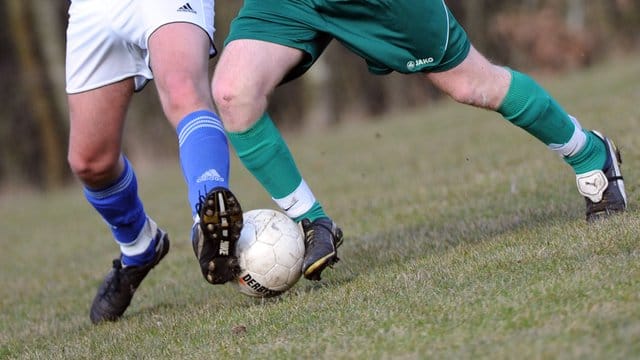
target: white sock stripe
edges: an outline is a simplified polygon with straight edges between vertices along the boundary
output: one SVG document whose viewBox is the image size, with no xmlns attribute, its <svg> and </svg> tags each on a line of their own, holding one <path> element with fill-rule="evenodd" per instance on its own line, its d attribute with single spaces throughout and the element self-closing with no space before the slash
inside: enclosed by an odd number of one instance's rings
<svg viewBox="0 0 640 360">
<path fill-rule="evenodd" d="M 189 130 L 190 131 L 181 133 L 179 139 L 179 146 L 181 146 L 185 143 L 187 139 L 191 134 L 199 129 L 204 128 L 213 128 L 217 130 L 222 134 L 226 136 L 223 127 L 210 123 L 202 123 L 197 126 L 189 129 Z"/>
<path fill-rule="evenodd" d="M 583 130 L 581 126 L 578 122 L 574 117 L 570 116 L 571 121 L 574 123 L 574 131 L 569 141 L 565 144 L 549 144 L 548 146 L 549 148 L 563 157 L 570 157 L 575 155 L 585 146 L 587 139 L 586 135 Z"/>
<path fill-rule="evenodd" d="M 211 113 L 211 115 L 202 115 L 195 118 L 190 122 L 186 125 L 183 131 L 191 127 L 195 126 L 198 122 L 203 121 L 211 121 L 215 123 L 221 124 L 220 120 L 215 114 Z"/>
<path fill-rule="evenodd" d="M 179 146 L 182 146 L 188 137 L 195 131 L 201 128 L 213 128 L 218 130 L 223 134 L 225 134 L 224 128 L 220 120 L 214 117 L 201 116 L 197 118 L 185 126 L 181 131 L 178 136 L 179 140 Z"/>
<path fill-rule="evenodd" d="M 133 256 L 141 254 L 145 252 L 154 238 L 157 232 L 157 224 L 151 219 L 147 218 L 147 220 L 144 225 L 140 232 L 134 241 L 128 244 L 119 243 L 121 253 L 127 256 Z"/>
<path fill-rule="evenodd" d="M 113 185 L 105 189 L 97 191 L 91 190 L 85 187 L 85 192 L 95 199 L 103 199 L 119 192 L 128 187 L 133 180 L 134 174 L 131 166 L 128 166 L 124 177 L 120 181 Z"/>
<path fill-rule="evenodd" d="M 180 146 L 185 142 L 188 137 L 192 133 L 198 129 L 203 128 L 213 128 L 219 131 L 224 135 L 224 128 L 220 120 L 212 117 L 200 117 L 193 121 L 183 128 L 179 135 L 179 144 Z"/>
<path fill-rule="evenodd" d="M 303 179 L 297 188 L 290 194 L 282 198 L 278 199 L 272 198 L 280 208 L 284 210 L 287 215 L 292 218 L 295 218 L 302 215 L 310 209 L 316 201 L 316 200 L 311 190 L 307 184 Z"/>
<path fill-rule="evenodd" d="M 210 123 L 221 128 L 222 128 L 222 124 L 221 122 L 217 117 L 213 116 L 201 116 L 196 118 L 186 125 L 182 132 L 189 131 L 189 129 L 199 125 L 201 123 Z"/>
</svg>

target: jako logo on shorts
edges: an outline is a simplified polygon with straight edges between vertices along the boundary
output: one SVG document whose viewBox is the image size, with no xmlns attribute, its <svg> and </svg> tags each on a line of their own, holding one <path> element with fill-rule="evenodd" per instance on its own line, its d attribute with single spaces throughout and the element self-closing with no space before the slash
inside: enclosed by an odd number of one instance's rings
<svg viewBox="0 0 640 360">
<path fill-rule="evenodd" d="M 434 62 L 434 58 L 433 57 L 429 57 L 427 58 L 421 59 L 411 60 L 407 62 L 407 69 L 411 71 L 420 66 L 432 63 Z"/>
</svg>

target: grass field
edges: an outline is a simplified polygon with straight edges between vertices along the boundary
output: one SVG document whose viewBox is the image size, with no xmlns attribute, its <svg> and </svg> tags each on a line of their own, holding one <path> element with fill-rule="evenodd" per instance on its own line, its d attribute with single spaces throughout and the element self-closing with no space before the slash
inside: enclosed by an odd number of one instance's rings
<svg viewBox="0 0 640 360">
<path fill-rule="evenodd" d="M 93 327 L 88 318 L 89 305 L 117 250 L 106 227 L 84 200 L 78 186 L 46 195 L 15 193 L 0 196 L 0 358 L 49 359 L 425 359 L 640 359 L 640 180 L 640 61 L 629 59 L 554 79 L 540 80 L 587 127 L 602 130 L 616 141 L 623 153 L 623 166 L 630 203 L 629 213 L 591 226 L 583 221 L 584 202 L 576 190 L 571 169 L 545 147 L 495 114 L 445 102 L 435 106 L 387 116 L 383 121 L 347 124 L 324 136 L 301 134 L 287 136 L 305 177 L 330 214 L 345 230 L 345 243 L 340 250 L 341 262 L 326 272 L 320 283 L 301 280 L 292 290 L 276 300 L 261 301 L 242 296 L 230 285 L 212 287 L 202 279 L 188 239 L 191 222 L 178 162 L 140 166 L 138 176 L 146 209 L 172 235 L 172 251 L 145 281 L 121 321 Z M 273 206 L 267 195 L 234 159 L 231 182 L 245 209 Z"/>
</svg>

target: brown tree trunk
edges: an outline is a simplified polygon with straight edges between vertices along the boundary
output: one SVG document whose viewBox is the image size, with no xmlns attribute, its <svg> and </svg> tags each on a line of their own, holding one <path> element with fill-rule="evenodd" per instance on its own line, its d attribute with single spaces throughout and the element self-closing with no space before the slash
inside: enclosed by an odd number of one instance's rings
<svg viewBox="0 0 640 360">
<path fill-rule="evenodd" d="M 66 137 L 60 114 L 53 92 L 60 91 L 64 92 L 64 89 L 51 89 L 51 84 L 46 70 L 47 66 L 46 62 L 38 52 L 38 46 L 37 36 L 42 35 L 44 42 L 57 40 L 46 39 L 46 34 L 55 32 L 44 31 L 40 34 L 34 33 L 33 18 L 29 11 L 31 2 L 8 0 L 5 4 L 7 12 L 7 25 L 13 42 L 14 56 L 18 65 L 17 71 L 21 80 L 21 86 L 25 94 L 28 106 L 25 110 L 33 120 L 33 133 L 37 135 L 33 142 L 33 146 L 37 147 L 38 163 L 29 162 L 24 166 L 39 167 L 36 183 L 44 189 L 49 189 L 61 185 L 68 175 L 65 152 Z M 23 139 L 28 142 L 33 139 Z"/>
<path fill-rule="evenodd" d="M 474 46 L 484 51 L 487 43 L 486 18 L 488 15 L 485 10 L 485 0 L 464 1 L 464 12 L 466 15 L 465 22 L 465 26 L 469 35 L 473 39 Z"/>
</svg>

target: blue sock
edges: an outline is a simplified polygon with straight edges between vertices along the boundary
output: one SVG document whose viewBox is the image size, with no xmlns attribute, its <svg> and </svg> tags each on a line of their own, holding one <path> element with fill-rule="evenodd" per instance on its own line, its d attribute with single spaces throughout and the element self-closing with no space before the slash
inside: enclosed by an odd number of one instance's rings
<svg viewBox="0 0 640 360">
<path fill-rule="evenodd" d="M 129 255 L 121 254 L 121 264 L 126 267 L 127 266 L 140 266 L 145 265 L 151 262 L 154 258 L 156 254 L 155 249 L 157 243 L 159 239 L 154 237 L 149 244 L 147 250 L 140 254 L 136 255 Z"/>
<path fill-rule="evenodd" d="M 131 244 L 120 244 L 121 254 L 121 262 L 123 266 L 138 266 L 147 264 L 153 261 L 156 254 L 156 246 L 159 240 L 157 233 L 158 228 L 155 222 L 152 219 L 148 218 L 135 241 Z"/>
<path fill-rule="evenodd" d="M 145 224 L 147 217 L 137 191 L 137 180 L 134 172 L 128 159 L 124 158 L 124 162 L 125 166 L 122 175 L 111 185 L 103 189 L 89 189 L 85 187 L 84 194 L 89 203 L 94 207 L 107 223 L 110 227 L 114 237 L 120 245 L 129 246 L 134 244 Z"/>
<path fill-rule="evenodd" d="M 222 123 L 212 111 L 202 110 L 188 114 L 178 125 L 177 129 L 179 145 L 180 160 L 184 178 L 187 185 L 189 202 L 192 210 L 192 215 L 196 216 L 196 206 L 199 201 L 199 197 L 215 187 L 223 187 L 228 188 L 229 166 L 229 150 L 227 140 Z"/>
</svg>

